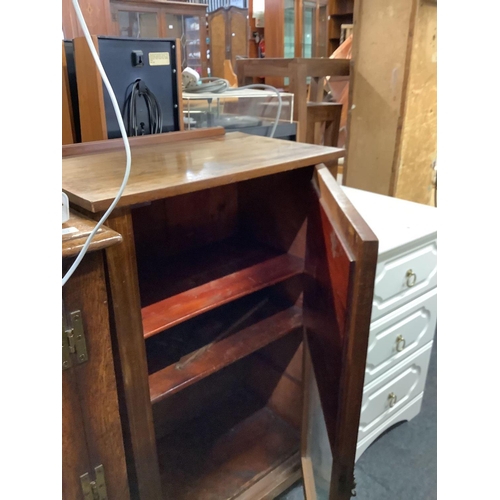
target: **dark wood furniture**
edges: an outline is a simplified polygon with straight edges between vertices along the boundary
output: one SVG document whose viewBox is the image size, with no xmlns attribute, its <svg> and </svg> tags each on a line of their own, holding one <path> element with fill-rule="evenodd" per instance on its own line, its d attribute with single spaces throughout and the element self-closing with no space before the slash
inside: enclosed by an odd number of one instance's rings
<svg viewBox="0 0 500 500">
<path fill-rule="evenodd" d="M 247 57 L 249 49 L 249 32 L 248 9 L 243 9 L 236 7 L 231 7 L 227 8 L 220 8 L 210 13 L 207 17 L 210 43 L 210 60 L 211 76 L 215 77 L 224 78 L 224 65 L 226 60 L 230 61 L 233 68 L 237 57 Z"/>
<path fill-rule="evenodd" d="M 129 491 L 121 424 L 111 344 L 108 308 L 108 293 L 105 280 L 104 261 L 104 251 L 121 243 L 121 235 L 103 226 L 95 237 L 81 263 L 62 289 L 63 310 L 62 315 L 63 325 L 62 336 L 63 352 L 62 369 L 62 453 L 63 457 L 62 472 L 62 491 L 64 499 L 79 500 L 95 498 L 93 488 L 98 494 L 97 498 L 129 500 Z M 96 223 L 73 212 L 69 220 L 63 226 L 69 233 L 63 234 L 62 249 L 63 275 L 73 262 Z"/>
<path fill-rule="evenodd" d="M 164 498 L 200 500 L 227 499 L 252 500 L 273 498 L 300 477 L 302 463 L 307 499 L 312 500 L 325 486 L 331 498 L 347 500 L 351 494 L 378 242 L 322 163 L 342 157 L 343 150 L 224 131 L 220 129 L 136 138 L 132 145 L 133 166 L 129 184 L 107 225 L 122 235 L 124 241 L 106 251 L 121 383 L 119 388 L 124 404 L 132 497 L 147 500 Z M 124 157 L 120 140 L 63 147 L 63 189 L 77 209 L 98 218 L 114 197 L 123 177 Z M 319 464 L 316 437 L 318 416 L 328 430 L 330 462 Z M 326 485 L 316 472 L 328 468 Z M 306 368 L 306 383 L 303 387 L 303 364 Z"/>
<path fill-rule="evenodd" d="M 307 124 L 307 102 L 322 102 L 324 91 L 323 79 L 328 76 L 332 82 L 349 76 L 350 61 L 343 59 L 301 58 L 266 58 L 264 59 L 257 59 L 237 60 L 235 69 L 240 86 L 251 83 L 254 77 L 271 77 L 289 78 L 288 91 L 294 94 L 294 121 L 299 122 L 299 132 L 297 140 L 301 142 L 306 142 Z M 308 77 L 311 78 L 310 88 L 308 100 Z"/>
<path fill-rule="evenodd" d="M 328 0 L 328 10 L 329 22 L 328 27 L 329 49 L 329 54 L 334 52 L 350 34 L 349 32 L 343 33 L 341 28 L 345 25 L 348 25 L 352 27 L 354 18 L 354 0 Z"/>
</svg>

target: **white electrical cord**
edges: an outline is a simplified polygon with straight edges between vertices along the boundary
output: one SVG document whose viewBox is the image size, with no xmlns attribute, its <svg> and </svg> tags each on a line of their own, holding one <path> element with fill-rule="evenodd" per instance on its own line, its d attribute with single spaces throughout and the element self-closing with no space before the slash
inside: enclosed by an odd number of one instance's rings
<svg viewBox="0 0 500 500">
<path fill-rule="evenodd" d="M 276 93 L 278 98 L 278 106 L 277 115 L 270 134 L 271 139 L 274 135 L 281 115 L 282 103 L 281 94 L 275 87 L 264 84 L 253 84 L 245 86 L 232 88 L 227 79 L 212 77 L 200 78 L 200 83 L 196 85 L 184 87 L 184 91 L 191 93 L 202 93 L 206 92 L 213 93 L 221 93 L 241 90 L 246 89 L 259 88 L 268 89 Z"/>
<path fill-rule="evenodd" d="M 77 0 L 72 0 L 73 5 L 80 25 L 84 33 L 88 45 L 101 76 L 112 102 L 124 143 L 126 154 L 126 164 L 124 177 L 120 188 L 114 200 L 88 237 L 87 240 L 70 268 L 62 279 L 62 285 L 63 287 L 77 268 L 87 251 L 93 238 L 100 228 L 104 223 L 116 206 L 120 199 L 128 182 L 131 169 L 131 153 L 130 146 L 122 117 L 116 97 L 95 48 L 89 31 L 86 24 L 81 10 Z"/>
</svg>

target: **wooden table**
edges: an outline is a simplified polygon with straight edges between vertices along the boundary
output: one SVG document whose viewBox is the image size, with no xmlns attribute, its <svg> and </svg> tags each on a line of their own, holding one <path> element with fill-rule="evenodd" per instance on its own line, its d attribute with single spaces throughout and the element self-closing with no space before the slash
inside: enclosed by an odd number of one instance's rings
<svg viewBox="0 0 500 500">
<path fill-rule="evenodd" d="M 123 242 L 106 250 L 106 256 L 114 318 L 114 335 L 120 369 L 119 390 L 125 410 L 126 441 L 132 497 L 142 500 L 220 498 L 257 499 L 272 498 L 301 476 L 301 454 L 309 499 L 314 498 L 308 435 L 311 370 L 306 373 L 305 402 L 302 406 L 302 333 L 306 331 L 309 366 L 314 366 L 332 451 L 332 491 L 341 500 L 350 498 L 377 251 L 377 240 L 352 207 L 327 169 L 315 165 L 333 161 L 344 154 L 338 149 L 235 133 L 225 135 L 221 129 L 143 137 L 132 142 L 132 172 L 125 193 L 106 224 L 122 236 Z M 63 189 L 77 209 L 99 219 L 114 198 L 123 177 L 125 158 L 120 141 L 63 147 Z M 300 451 L 300 430 L 303 411 L 305 428 Z M 330 276 L 328 265 L 340 272 Z"/>
</svg>

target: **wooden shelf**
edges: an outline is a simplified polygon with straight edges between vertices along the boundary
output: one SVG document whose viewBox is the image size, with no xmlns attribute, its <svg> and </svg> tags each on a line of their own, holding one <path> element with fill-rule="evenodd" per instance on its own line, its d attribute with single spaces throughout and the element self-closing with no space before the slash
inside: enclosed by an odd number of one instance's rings
<svg viewBox="0 0 500 500">
<path fill-rule="evenodd" d="M 165 497 L 177 500 L 216 500 L 234 498 L 253 487 L 257 487 L 260 480 L 265 480 L 265 476 L 293 461 L 298 462 L 299 434 L 293 427 L 279 417 L 250 393 L 241 390 L 232 392 L 222 401 L 217 401 L 199 417 L 184 424 L 174 432 L 158 442 L 161 476 Z"/>
<path fill-rule="evenodd" d="M 303 272 L 303 260 L 287 254 L 280 254 L 274 250 L 257 244 L 249 245 L 244 244 L 238 239 L 231 239 L 205 247 L 201 252 L 197 251 L 198 259 L 193 259 L 189 253 L 182 257 L 176 257 L 168 260 L 168 266 L 153 265 L 150 270 L 143 272 L 151 278 L 140 281 L 154 285 L 154 289 L 162 291 L 166 297 L 159 301 L 158 294 L 147 289 L 141 290 L 141 294 L 149 304 L 142 308 L 142 313 L 144 336 L 148 338 L 191 318 L 299 274 Z"/>
<path fill-rule="evenodd" d="M 150 394 L 151 402 L 155 404 L 189 386 L 226 367 L 273 342 L 302 327 L 302 309 L 279 300 L 265 291 L 246 298 L 183 324 L 147 342 Z M 216 340 L 222 333 L 223 339 Z M 223 334 L 229 331 L 226 337 Z"/>
</svg>

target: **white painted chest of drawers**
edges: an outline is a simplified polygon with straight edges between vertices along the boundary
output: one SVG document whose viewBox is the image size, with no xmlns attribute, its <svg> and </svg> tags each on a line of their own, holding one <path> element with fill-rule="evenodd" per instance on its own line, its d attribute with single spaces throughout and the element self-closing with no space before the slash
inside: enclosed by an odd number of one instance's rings
<svg viewBox="0 0 500 500">
<path fill-rule="evenodd" d="M 364 386 L 356 460 L 381 433 L 398 422 L 414 418 L 420 411 L 436 326 L 437 304 L 437 212 L 436 208 L 346 187 L 342 187 L 348 198 L 379 239 L 379 248 Z"/>
</svg>

